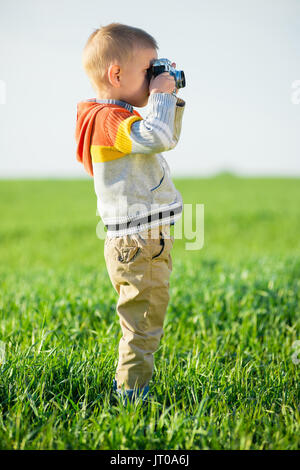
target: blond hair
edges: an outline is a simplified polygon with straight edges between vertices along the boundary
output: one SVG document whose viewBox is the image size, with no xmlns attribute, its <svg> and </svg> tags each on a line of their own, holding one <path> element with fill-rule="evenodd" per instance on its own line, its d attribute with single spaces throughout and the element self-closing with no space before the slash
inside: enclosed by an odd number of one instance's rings
<svg viewBox="0 0 300 470">
<path fill-rule="evenodd" d="M 111 63 L 115 62 L 123 66 L 133 59 L 133 53 L 135 48 L 151 48 L 158 49 L 158 45 L 155 39 L 149 34 L 142 29 L 118 23 L 112 23 L 105 26 L 103 26 L 95 30 L 90 36 L 84 48 L 82 56 L 82 61 L 83 67 L 89 78 L 93 87 L 97 90 L 107 86 L 108 82 L 106 73 Z"/>
</svg>

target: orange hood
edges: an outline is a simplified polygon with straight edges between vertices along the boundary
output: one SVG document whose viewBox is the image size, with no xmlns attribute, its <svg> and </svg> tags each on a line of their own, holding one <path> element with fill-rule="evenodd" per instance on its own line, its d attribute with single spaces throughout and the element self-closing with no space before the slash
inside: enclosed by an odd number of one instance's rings
<svg viewBox="0 0 300 470">
<path fill-rule="evenodd" d="M 77 145 L 76 153 L 76 157 L 79 162 L 83 163 L 85 169 L 90 176 L 93 176 L 93 169 L 91 157 L 90 152 L 91 138 L 94 122 L 96 115 L 103 107 L 107 106 L 107 104 L 94 102 L 82 101 L 77 104 L 77 120 L 76 124 L 75 137 Z"/>
<path fill-rule="evenodd" d="M 105 108 L 114 108 L 119 105 L 111 103 L 98 103 L 94 101 L 82 101 L 77 104 L 77 120 L 76 124 L 75 137 L 77 145 L 76 153 L 76 157 L 79 162 L 83 163 L 85 169 L 90 176 L 93 176 L 93 168 L 90 150 L 92 133 L 94 126 L 94 122 L 98 112 Z M 132 114 L 143 118 L 136 110 L 132 110 Z M 107 116 L 107 111 L 104 117 L 104 121 Z M 120 107 L 122 110 L 124 113 L 124 108 Z"/>
</svg>

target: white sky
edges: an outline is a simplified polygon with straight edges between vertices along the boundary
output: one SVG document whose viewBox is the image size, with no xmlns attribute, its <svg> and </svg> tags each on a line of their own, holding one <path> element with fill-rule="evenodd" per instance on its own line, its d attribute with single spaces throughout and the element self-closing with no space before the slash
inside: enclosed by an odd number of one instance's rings
<svg viewBox="0 0 300 470">
<path fill-rule="evenodd" d="M 0 0 L 0 102 L 0 177 L 88 177 L 80 163 L 76 161 L 74 136 L 77 102 L 96 96 L 81 66 L 81 54 L 88 37 L 95 28 L 115 21 L 142 28 L 155 37 L 159 45 L 158 57 L 166 57 L 177 63 L 177 69 L 185 70 L 186 87 L 177 94 L 186 101 L 181 137 L 176 149 L 164 153 L 174 176 L 203 176 L 226 170 L 245 175 L 300 175 L 300 105 L 292 102 L 292 83 L 300 79 L 300 0 L 153 0 L 149 2 L 130 0 L 99 1 L 93 0 Z M 136 108 L 145 118 L 146 108 Z M 3 91 L 5 83 L 6 99 Z"/>
</svg>

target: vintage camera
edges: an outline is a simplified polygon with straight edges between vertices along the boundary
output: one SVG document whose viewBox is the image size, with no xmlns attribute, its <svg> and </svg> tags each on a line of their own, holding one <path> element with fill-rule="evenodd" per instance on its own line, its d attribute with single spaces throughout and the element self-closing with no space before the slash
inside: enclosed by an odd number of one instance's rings
<svg viewBox="0 0 300 470">
<path fill-rule="evenodd" d="M 180 70 L 176 70 L 171 64 L 173 63 L 171 61 L 165 58 L 161 58 L 163 59 L 159 59 L 155 60 L 149 68 L 147 72 L 148 78 L 150 83 L 151 78 L 154 77 L 158 76 L 160 74 L 165 72 L 169 72 L 175 79 L 175 85 L 177 89 L 182 88 L 186 86 L 185 76 L 184 71 Z"/>
</svg>

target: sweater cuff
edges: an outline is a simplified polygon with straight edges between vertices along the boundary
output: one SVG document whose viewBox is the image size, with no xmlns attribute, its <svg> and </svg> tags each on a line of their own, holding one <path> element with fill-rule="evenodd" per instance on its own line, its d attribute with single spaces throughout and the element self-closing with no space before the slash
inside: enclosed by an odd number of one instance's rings
<svg viewBox="0 0 300 470">
<path fill-rule="evenodd" d="M 173 123 L 175 114 L 177 98 L 173 95 L 169 93 L 152 93 L 149 97 L 148 102 L 150 113 L 154 119 L 156 118 L 163 122 L 167 124 Z"/>
<path fill-rule="evenodd" d="M 183 107 L 185 106 L 186 102 L 182 99 L 178 97 L 177 98 L 176 106 Z"/>
<path fill-rule="evenodd" d="M 151 93 L 149 97 L 148 102 L 150 104 L 158 105 L 171 106 L 176 102 L 177 98 L 178 97 L 176 97 L 170 93 Z"/>
</svg>

